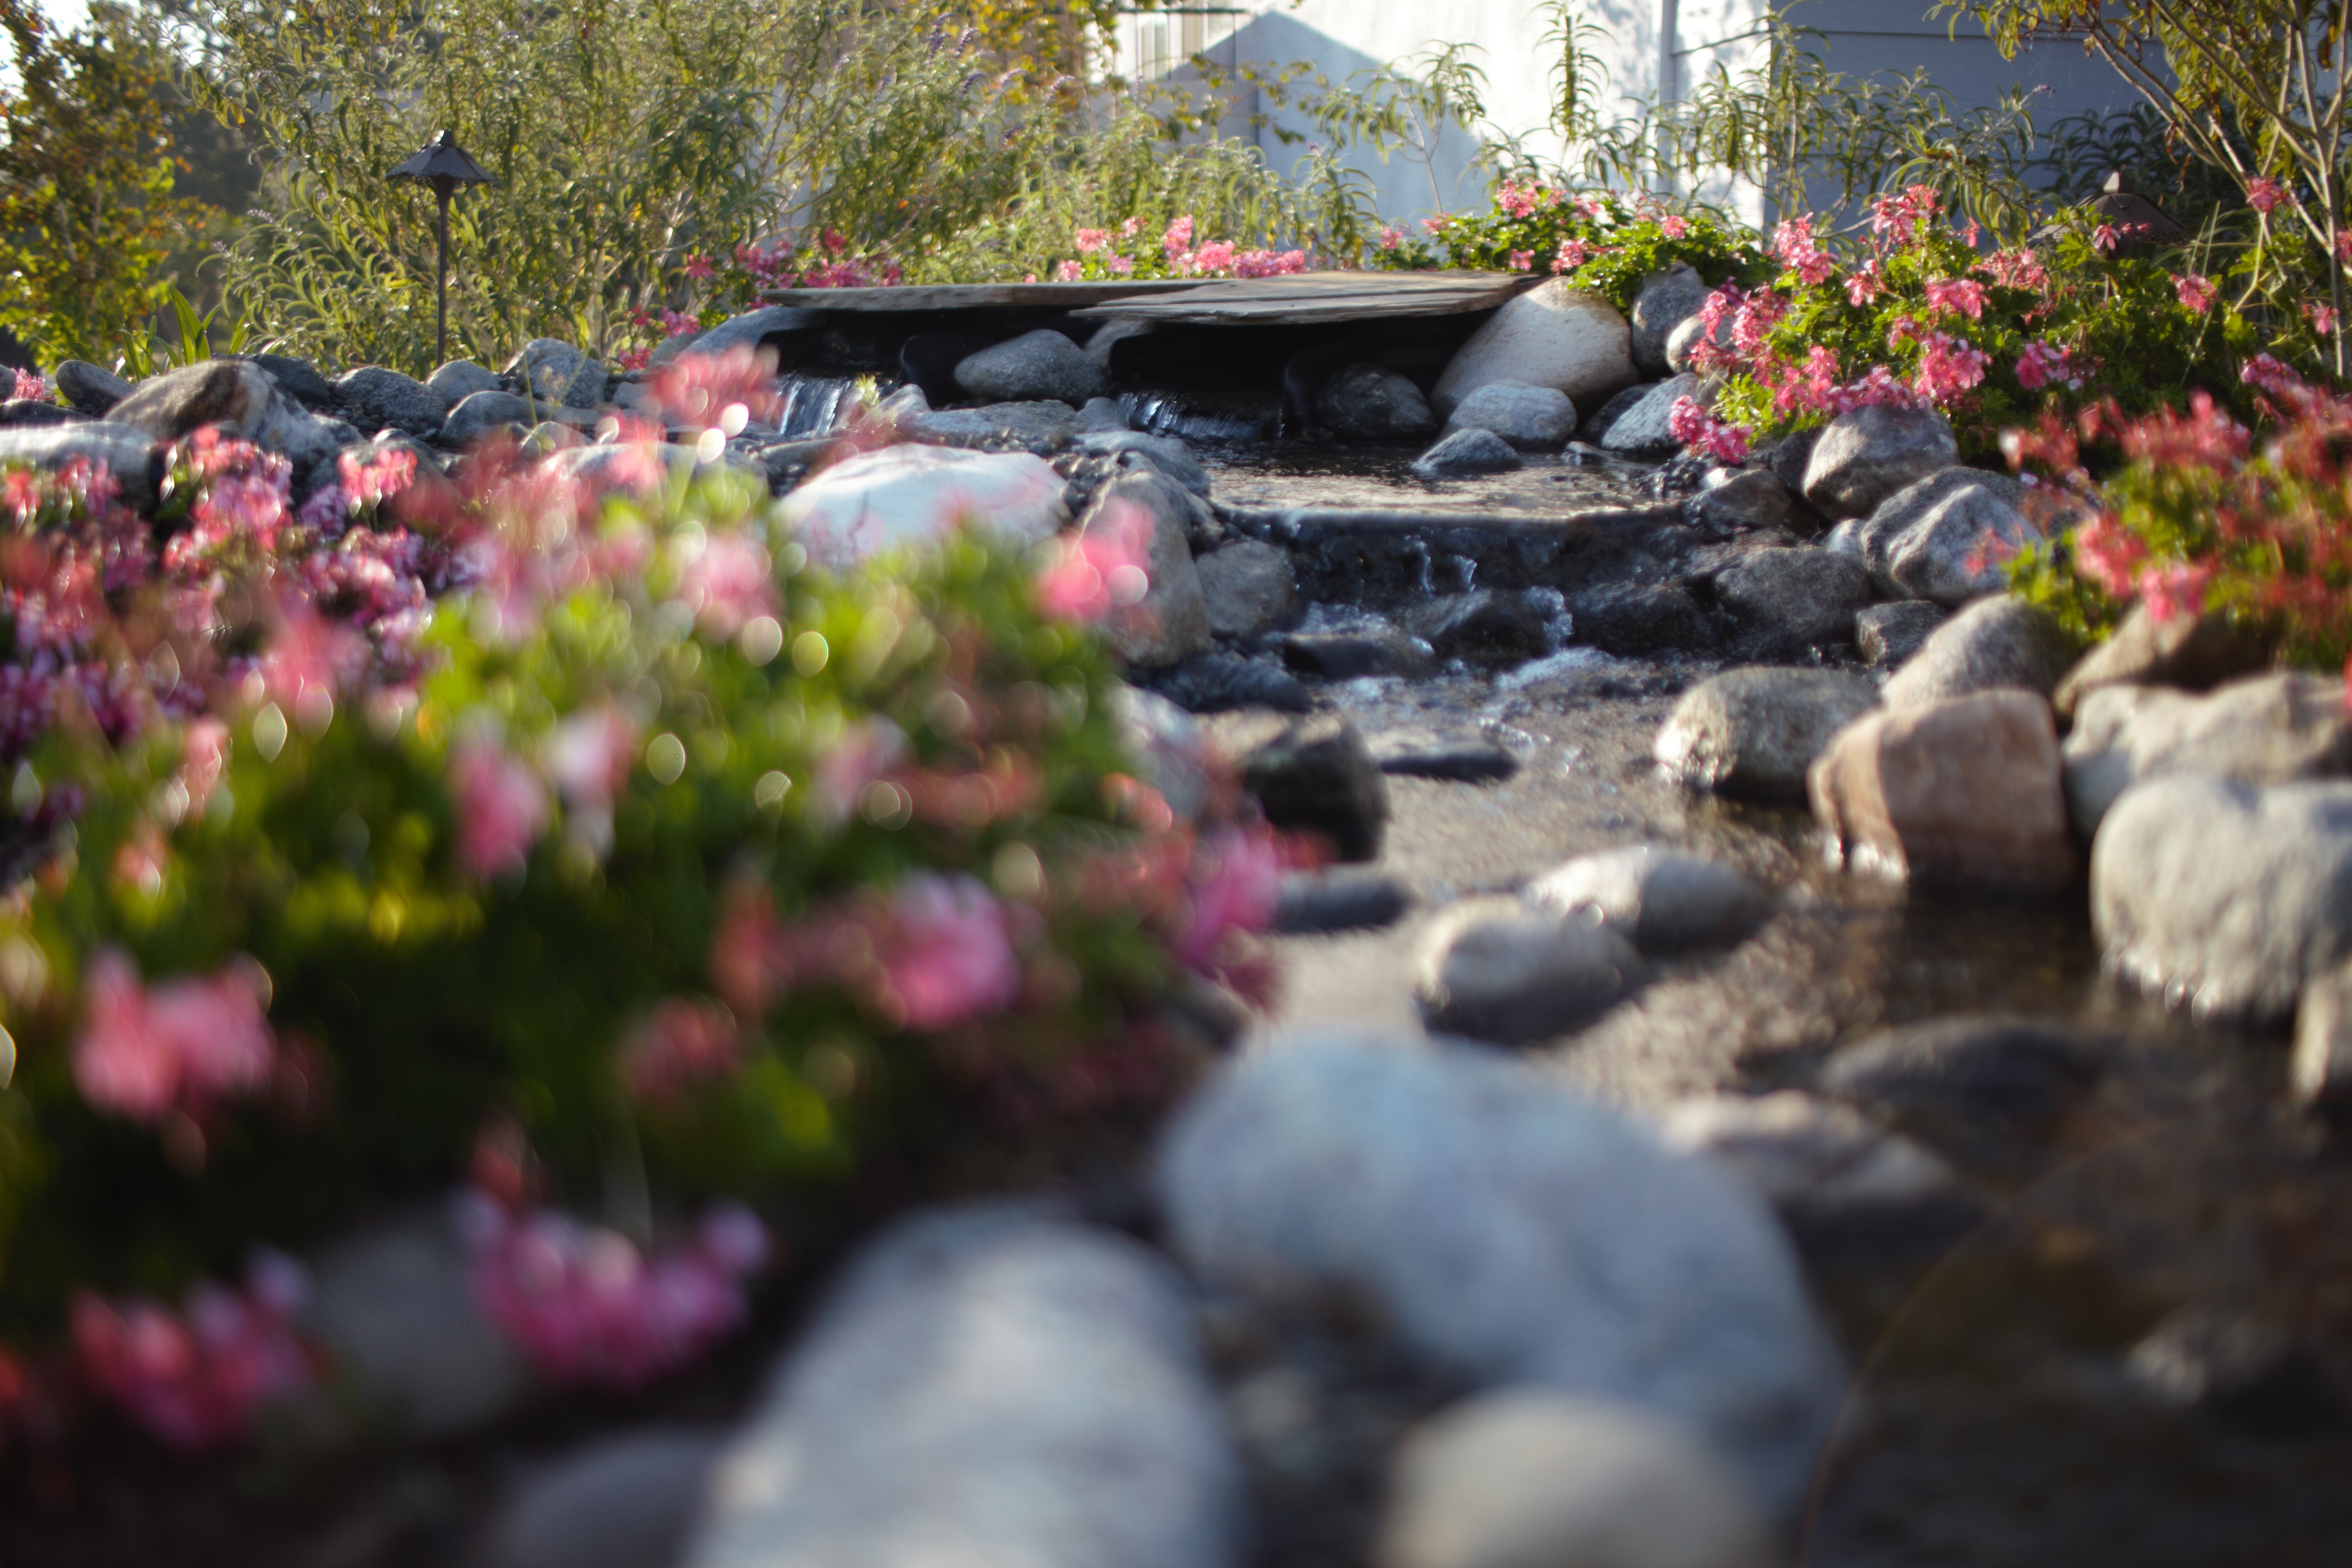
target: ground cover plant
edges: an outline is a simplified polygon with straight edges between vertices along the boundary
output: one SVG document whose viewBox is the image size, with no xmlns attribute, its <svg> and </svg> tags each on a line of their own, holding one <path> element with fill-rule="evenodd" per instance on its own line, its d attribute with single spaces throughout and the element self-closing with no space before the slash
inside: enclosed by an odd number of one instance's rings
<svg viewBox="0 0 2352 1568">
<path fill-rule="evenodd" d="M 283 1260 L 384 1197 L 469 1185 L 477 1292 L 551 1375 L 632 1387 L 679 1363 L 735 1323 L 765 1241 L 742 1201 L 826 1191 L 873 1160 L 942 1161 L 1158 1101 L 1186 1061 L 1153 1008 L 1192 971 L 1223 971 L 1271 907 L 1274 844 L 1220 795 L 1181 821 L 1137 773 L 1112 704 L 1113 662 L 1085 624 L 1139 567 L 1111 533 L 1041 555 L 977 530 L 841 574 L 811 568 L 757 483 L 665 467 L 649 443 L 596 447 L 602 478 L 510 453 L 477 455 L 451 480 L 383 448 L 296 509 L 282 460 L 202 430 L 177 448 L 156 519 L 132 514 L 103 472 L 0 475 L 10 871 L 0 930 L 0 1436 L 25 1436 L 93 1395 L 182 1447 L 218 1443 L 318 1369 L 289 1327 L 299 1274 Z M 656 383 L 671 409 L 742 410 L 773 383 L 690 358 Z"/>
</svg>

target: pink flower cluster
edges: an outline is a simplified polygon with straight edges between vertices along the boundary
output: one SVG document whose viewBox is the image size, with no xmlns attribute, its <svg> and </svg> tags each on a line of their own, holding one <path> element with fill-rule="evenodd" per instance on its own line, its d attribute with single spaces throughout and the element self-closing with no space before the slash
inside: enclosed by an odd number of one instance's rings
<svg viewBox="0 0 2352 1568">
<path fill-rule="evenodd" d="M 1514 218 L 1526 219 L 1539 210 L 1558 206 L 1565 198 L 1565 193 L 1559 189 L 1538 181 L 1521 183 L 1507 178 L 1498 188 L 1496 204 Z"/>
<path fill-rule="evenodd" d="M 1047 543 L 1045 563 L 1035 582 L 1035 602 L 1043 613 L 1058 618 L 1089 623 L 1101 619 L 1114 609 L 1140 604 L 1148 593 L 1152 523 L 1139 509 L 1130 507 L 1110 511 L 1083 532 L 1061 537 Z"/>
<path fill-rule="evenodd" d="M 1601 252 L 1590 247 L 1580 237 L 1570 237 L 1561 240 L 1556 251 L 1550 267 L 1554 275 L 1564 275 L 1578 269 Z"/>
<path fill-rule="evenodd" d="M 1781 222 L 1777 227 L 1769 248 L 1771 254 L 1805 286 L 1817 286 L 1826 281 L 1834 270 L 1834 258 L 1822 247 L 1812 232 L 1813 219 L 1811 214 Z"/>
<path fill-rule="evenodd" d="M 2259 213 L 2266 215 L 2292 198 L 2291 191 L 2280 181 L 2269 175 L 2258 175 L 2249 182 L 2247 187 L 2247 204 Z"/>
<path fill-rule="evenodd" d="M 2036 291 L 2045 289 L 2049 283 L 2047 271 L 2039 258 L 2028 247 L 2015 250 L 1996 252 L 1979 264 L 1977 268 L 2002 287 Z"/>
<path fill-rule="evenodd" d="M 1736 467 L 1748 459 L 1751 433 L 1748 427 L 1723 422 L 1693 397 L 1678 396 L 1669 414 L 1669 433 L 1693 451 L 1705 452 L 1719 462 Z"/>
<path fill-rule="evenodd" d="M 268 1085 L 276 1056 L 276 1040 L 265 1018 L 267 979 L 250 960 L 239 960 L 207 978 L 183 978 L 148 989 L 129 956 L 109 947 L 92 957 L 85 981 L 84 1023 L 75 1047 L 73 1068 L 77 1087 L 91 1106 L 136 1121 L 159 1124 L 176 1110 L 199 1121 L 224 1101 L 257 1093 Z"/>
<path fill-rule="evenodd" d="M 1161 238 L 1162 254 L 1169 269 L 1178 277 L 1230 277 L 1246 279 L 1298 273 L 1307 270 L 1307 258 L 1303 250 L 1238 249 L 1231 241 L 1211 241 L 1192 249 L 1196 228 L 1194 216 L 1186 214 L 1171 223 Z"/>
<path fill-rule="evenodd" d="M 692 1361 L 742 1323 L 749 1309 L 741 1280 L 768 1265 L 772 1246 L 763 1226 L 741 1205 L 721 1205 L 706 1215 L 692 1243 L 650 1260 L 626 1237 L 610 1229 L 587 1226 L 547 1210 L 519 1218 L 486 1194 L 474 1190 L 460 1200 L 459 1223 L 470 1252 L 472 1287 L 487 1315 L 554 1382 L 635 1390 Z"/>
<path fill-rule="evenodd" d="M 2015 367 L 2015 374 L 2021 388 L 2032 392 L 2052 384 L 2063 384 L 2079 389 L 2081 379 L 2074 374 L 2068 351 L 2043 340 L 2037 340 L 2027 344 Z"/>
<path fill-rule="evenodd" d="M 45 379 L 36 372 L 14 369 L 11 400 L 40 402 L 55 401 L 53 390 Z"/>
<path fill-rule="evenodd" d="M 2192 274 L 2174 277 L 2176 294 L 2181 305 L 2197 314 L 2204 314 L 2210 307 L 2219 293 L 2216 286 L 2203 275 Z"/>
<path fill-rule="evenodd" d="M 1929 281 L 1925 288 L 1926 300 L 1930 310 L 1939 312 L 1966 315 L 1969 320 L 1980 320 L 1986 299 L 1984 286 L 1974 279 L 1952 279 Z"/>
<path fill-rule="evenodd" d="M 244 1434 L 258 1408 L 304 1389 L 313 1379 L 312 1361 L 294 1334 L 292 1319 L 307 1289 L 301 1271 L 289 1259 L 265 1253 L 248 1269 L 247 1289 L 240 1294 L 209 1283 L 192 1289 L 180 1314 L 149 1300 L 116 1304 L 87 1291 L 76 1296 L 69 1308 L 69 1330 L 77 1370 L 89 1387 L 161 1440 L 187 1451 L 213 1447 Z"/>
<path fill-rule="evenodd" d="M 477 736 L 453 746 L 448 765 L 448 788 L 458 822 L 453 854 L 464 873 L 484 882 L 521 870 L 534 841 L 550 818 L 550 800 L 538 773 L 527 763 L 509 754 L 496 740 Z"/>
<path fill-rule="evenodd" d="M 1940 199 L 1931 186 L 1916 184 L 1896 195 L 1879 195 L 1871 201 L 1871 227 L 1874 236 L 1890 237 L 1893 244 L 1899 247 L 1911 246 L 1926 224 L 1931 222 L 1941 208 Z"/>
<path fill-rule="evenodd" d="M 643 1102 L 666 1103 L 678 1100 L 695 1085 L 731 1078 L 741 1063 L 740 1034 L 731 1012 L 714 1002 L 673 997 L 662 1003 L 625 1037 L 620 1051 L 619 1068 L 624 1083 L 633 1096 Z"/>
<path fill-rule="evenodd" d="M 1964 341 L 1936 331 L 1927 335 L 1921 343 L 1921 362 L 1915 384 L 1921 395 L 1932 403 L 1946 406 L 1982 383 L 1990 357 Z"/>
</svg>

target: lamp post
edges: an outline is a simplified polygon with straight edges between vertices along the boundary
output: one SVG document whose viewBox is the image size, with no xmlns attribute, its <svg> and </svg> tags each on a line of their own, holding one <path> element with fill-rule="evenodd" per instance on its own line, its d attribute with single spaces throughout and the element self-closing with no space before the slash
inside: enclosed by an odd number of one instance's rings
<svg viewBox="0 0 2352 1568">
<path fill-rule="evenodd" d="M 446 285 L 449 206 L 454 193 L 460 184 L 494 184 L 498 182 L 457 144 L 449 131 L 443 130 L 426 145 L 390 173 L 390 179 L 419 181 L 430 184 L 437 200 L 436 363 L 446 362 Z"/>
</svg>

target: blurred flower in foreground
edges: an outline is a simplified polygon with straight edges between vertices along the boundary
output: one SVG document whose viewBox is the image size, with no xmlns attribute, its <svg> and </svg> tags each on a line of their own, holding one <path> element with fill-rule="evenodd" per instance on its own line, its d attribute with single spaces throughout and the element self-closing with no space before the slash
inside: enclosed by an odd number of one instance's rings
<svg viewBox="0 0 2352 1568">
<path fill-rule="evenodd" d="M 276 1045 L 264 1016 L 264 979 L 250 960 L 232 964 L 208 978 L 182 978 L 147 990 L 131 959 L 117 949 L 104 949 L 92 960 L 86 981 L 87 1014 L 72 1062 L 76 1084 L 90 1105 L 137 1121 L 157 1123 L 176 1109 L 197 1117 L 222 1100 L 257 1092 L 268 1084 Z"/>
<path fill-rule="evenodd" d="M 279 1254 L 257 1255 L 242 1294 L 207 1282 L 192 1289 L 180 1314 L 147 1299 L 118 1304 L 86 1291 L 75 1297 L 68 1314 L 77 1368 L 91 1388 L 163 1441 L 189 1451 L 211 1447 L 244 1434 L 258 1407 L 299 1390 L 312 1380 L 312 1363 L 293 1332 L 292 1320 L 308 1287 L 299 1267 Z"/>
<path fill-rule="evenodd" d="M 1140 604 L 1150 588 L 1149 566 L 1153 521 L 1138 507 L 1124 505 L 1108 509 L 1103 518 L 1083 532 L 1056 539 L 1046 546 L 1047 559 L 1037 579 L 1036 602 L 1043 614 L 1090 624 L 1117 608 Z"/>
</svg>

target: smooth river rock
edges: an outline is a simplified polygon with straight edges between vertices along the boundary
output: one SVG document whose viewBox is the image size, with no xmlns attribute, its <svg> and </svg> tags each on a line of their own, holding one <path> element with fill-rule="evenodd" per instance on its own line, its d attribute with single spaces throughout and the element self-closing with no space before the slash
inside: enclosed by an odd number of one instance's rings
<svg viewBox="0 0 2352 1568">
<path fill-rule="evenodd" d="M 1623 315 L 1602 296 L 1578 289 L 1557 277 L 1507 301 L 1463 344 L 1447 365 L 1433 389 L 1432 401 L 1440 416 L 1449 416 L 1460 402 L 1480 387 L 1499 382 L 1551 387 L 1569 396 L 1580 409 L 1598 406 L 1607 396 L 1638 379 L 1633 357 L 1630 325 Z"/>
<path fill-rule="evenodd" d="M 1758 1095 L 1709 1095 L 1675 1102 L 1659 1113 L 1658 1129 L 1671 1145 L 1714 1159 L 1768 1198 L 1800 1241 L 1811 1245 L 1943 1241 L 1982 1215 L 1982 1203 L 1968 1191 L 1944 1160 L 1909 1137 L 1892 1131 L 1851 1108 L 1790 1089 Z"/>
<path fill-rule="evenodd" d="M 1689 788 L 1769 798 L 1801 798 L 1805 792 L 1807 770 L 1838 732 L 1876 705 L 1876 692 L 1865 678 L 1838 671 L 1759 668 L 1732 670 L 1708 679 L 1684 694 L 1660 731 L 1654 751 L 1656 761 Z"/>
<path fill-rule="evenodd" d="M 1638 845 L 1577 857 L 1532 880 L 1523 891 L 1528 901 L 1567 916 L 1589 910 L 1646 954 L 1734 944 L 1750 933 L 1770 910 L 1770 896 L 1737 869 L 1706 858 L 1658 845 Z"/>
<path fill-rule="evenodd" d="M 1829 548 L 1857 555 L 1868 567 L 1880 592 L 1891 596 L 1925 599 L 1953 608 L 2006 588 L 2006 563 L 2021 550 L 2042 540 L 2042 531 L 2017 509 L 2022 492 L 2011 478 L 1970 468 L 1948 468 L 1909 485 L 1877 504 L 1866 518 L 1842 523 L 1825 541 Z"/>
<path fill-rule="evenodd" d="M 1341 860 L 1357 862 L 1376 859 L 1390 811 L 1387 785 L 1360 731 L 1344 715 L 1328 712 L 1297 716 L 1264 710 L 1243 710 L 1205 718 L 1201 727 L 1209 751 L 1233 770 L 1275 826 L 1319 835 Z"/>
<path fill-rule="evenodd" d="M 1577 414 L 1574 404 L 1557 388 L 1498 381 L 1477 388 L 1460 400 L 1448 417 L 1444 430 L 1450 435 L 1462 429 L 1484 429 L 1497 436 L 1517 449 L 1557 453 L 1576 432 Z"/>
<path fill-rule="evenodd" d="M 831 569 L 844 569 L 890 548 L 937 542 L 969 521 L 984 526 L 995 536 L 1032 543 L 1050 536 L 1066 519 L 1062 478 L 1043 459 L 1026 452 L 992 453 L 909 444 L 863 454 L 816 473 L 784 500 L 784 514 L 814 563 Z"/>
<path fill-rule="evenodd" d="M 1149 531 L 1148 585 L 1139 600 L 1114 605 L 1101 625 L 1111 646 L 1132 665 L 1146 668 L 1164 668 L 1209 650 L 1213 644 L 1209 611 L 1188 538 L 1187 521 L 1197 499 L 1156 469 L 1123 472 L 1100 489 L 1078 528 L 1082 537 L 1106 531 L 1111 537 L 1130 538 L 1139 518 Z"/>
<path fill-rule="evenodd" d="M 1240 538 L 1194 560 L 1205 600 L 1211 631 L 1220 637 L 1249 639 L 1295 625 L 1304 611 L 1288 551 L 1256 540 Z"/>
<path fill-rule="evenodd" d="M 592 1441 L 530 1478 L 506 1505 L 489 1531 L 480 1559 L 481 1568 L 667 1568 L 675 1563 L 725 1437 L 713 1429 L 653 1426 Z"/>
<path fill-rule="evenodd" d="M 1681 449 L 1683 443 L 1673 435 L 1670 426 L 1674 405 L 1684 397 L 1697 397 L 1700 384 L 1696 374 L 1685 372 L 1655 384 L 1613 418 L 1597 438 L 1603 450 L 1622 456 L 1652 458 L 1668 456 Z"/>
<path fill-rule="evenodd" d="M 1958 463 L 1958 447 L 1948 423 L 1935 410 L 1873 404 L 1838 416 L 1826 426 L 1810 447 L 1801 489 L 1806 500 L 1831 518 L 1863 518 L 1906 487 Z"/>
<path fill-rule="evenodd" d="M 1813 648 L 1845 643 L 1853 637 L 1856 615 L 1870 603 L 1871 586 L 1867 571 L 1851 557 L 1815 547 L 1753 550 L 1715 579 L 1716 599 L 1731 626 L 1733 646 L 1746 658 L 1759 659 L 1801 659 Z M 1758 471 L 1739 476 L 1779 489 L 1778 481 L 1768 473 Z"/>
<path fill-rule="evenodd" d="M 1565 914 L 1504 898 L 1468 900 L 1435 916 L 1423 936 L 1416 979 L 1416 1000 L 1427 1026 L 1437 1032 L 1514 1046 L 1550 1038 L 1588 1023 L 1646 979 L 1646 968 L 1630 942 L 1589 909 Z"/>
<path fill-rule="evenodd" d="M 959 388 L 974 398 L 995 403 L 1053 399 L 1077 407 L 1109 390 L 1104 369 L 1070 338 L 1048 329 L 1039 329 L 969 355 L 954 365 L 953 377 Z"/>
<path fill-rule="evenodd" d="M 1438 422 L 1418 385 L 1410 377 L 1375 363 L 1357 363 L 1342 366 L 1325 381 L 1316 395 L 1317 416 L 1325 428 L 1343 440 L 1376 442 L 1405 441 L 1426 437 L 1438 428 Z"/>
<path fill-rule="evenodd" d="M 430 385 L 384 367 L 370 365 L 350 371 L 331 385 L 338 402 L 353 425 L 371 434 L 388 428 L 426 439 L 439 433 L 451 405 L 448 396 Z"/>
<path fill-rule="evenodd" d="M 2128 787 L 2155 778 L 2193 774 L 2263 784 L 2352 775 L 2352 720 L 2343 679 L 2300 672 L 2281 672 L 2232 682 L 2202 696 L 2158 686 L 2102 686 L 2084 695 L 2063 748 L 2066 792 L 2075 825 L 2086 838 L 2095 832 L 2108 809 Z"/>
<path fill-rule="evenodd" d="M 1714 291 L 1692 267 L 1679 263 L 1650 274 L 1643 282 L 1630 312 L 1631 344 L 1636 367 L 1645 375 L 1663 376 L 1685 367 L 1669 364 L 1669 345 L 1676 330 L 1696 317 Z"/>
<path fill-rule="evenodd" d="M 1475 427 L 1454 430 L 1423 454 L 1412 466 L 1413 473 L 1426 479 L 1467 477 L 1514 470 L 1523 467 L 1523 460 L 1513 445 L 1490 430 Z"/>
<path fill-rule="evenodd" d="M 2074 654 L 2063 630 L 2046 613 L 2020 600 L 2003 596 L 1978 602 L 1937 627 L 1886 684 L 1882 697 L 1890 709 L 1913 708 L 1990 689 L 2020 689 L 2046 697 L 2067 668 Z"/>
<path fill-rule="evenodd" d="M 2261 668 L 2270 660 L 2267 640 L 2257 629 L 2242 626 L 2221 611 L 2158 619 L 2145 605 L 2136 604 L 2110 637 L 2085 654 L 2054 690 L 2053 705 L 2062 717 L 2071 717 L 2088 692 L 2111 685 L 2158 685 L 2201 690 Z"/>
</svg>

